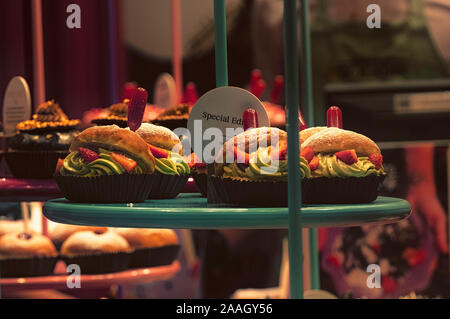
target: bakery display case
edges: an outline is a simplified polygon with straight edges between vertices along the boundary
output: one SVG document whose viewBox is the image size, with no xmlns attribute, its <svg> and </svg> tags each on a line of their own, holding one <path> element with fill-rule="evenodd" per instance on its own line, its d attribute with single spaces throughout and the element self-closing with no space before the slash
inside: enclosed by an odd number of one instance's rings
<svg viewBox="0 0 450 319">
<path fill-rule="evenodd" d="M 54 100 L 45 101 L 44 83 L 42 21 L 32 20 L 37 32 L 34 36 L 34 100 L 40 101 L 32 120 L 20 121 L 4 156 L 14 176 L 0 178 L 0 201 L 42 201 L 42 236 L 55 247 L 50 253 L 24 256 L 38 263 L 51 260 L 50 271 L 17 273 L 8 273 L 23 256 L 2 248 L 2 241 L 18 242 L 21 248 L 42 237 L 27 230 L 16 235 L 0 235 L 0 288 L 4 293 L 44 289 L 65 290 L 71 277 L 65 270 L 66 265 L 78 265 L 83 271 L 79 279 L 86 291 L 114 286 L 125 287 L 157 283 L 170 287 L 174 278 L 188 286 L 191 280 L 202 281 L 215 276 L 218 285 L 229 277 L 221 276 L 221 265 L 234 264 L 233 271 L 240 271 L 240 261 L 219 252 L 222 248 L 238 250 L 248 244 L 245 230 L 281 230 L 287 237 L 280 274 L 280 287 L 237 291 L 231 294 L 223 288 L 229 298 L 263 297 L 292 299 L 346 297 L 393 298 L 427 288 L 430 281 L 436 282 L 434 265 L 444 268 L 443 258 L 448 242 L 444 225 L 448 220 L 426 212 L 425 197 L 430 199 L 436 212 L 444 196 L 441 180 L 433 177 L 440 173 L 427 165 L 433 162 L 434 149 L 441 156 L 443 151 L 434 146 L 432 151 L 422 144 L 416 149 L 416 141 L 438 140 L 445 146 L 447 109 L 441 105 L 449 88 L 447 80 L 389 84 L 330 84 L 317 89 L 316 78 L 321 70 L 315 63 L 318 37 L 323 36 L 314 26 L 323 16 L 314 15 L 310 22 L 309 1 L 283 0 L 278 38 L 284 55 L 279 59 L 271 57 L 273 61 L 282 60 L 283 76 L 276 75 L 270 98 L 264 93 L 266 81 L 254 70 L 248 84 L 237 83 L 231 70 L 243 66 L 229 61 L 230 28 L 225 0 L 210 0 L 214 18 L 197 44 L 210 41 L 214 53 L 215 85 L 197 95 L 195 84 L 189 81 L 183 93 L 182 53 L 180 1 L 171 0 L 171 65 L 174 78 L 165 73 L 159 75 L 155 85 L 149 92 L 136 83 L 127 82 L 119 99 L 120 74 L 118 40 L 121 28 L 115 1 L 108 1 L 106 23 L 108 38 L 108 77 L 98 87 L 108 86 L 108 108 L 87 108 L 80 121 L 71 118 L 81 110 L 64 113 Z M 326 76 L 357 76 L 343 67 L 351 60 L 336 54 L 337 62 Z M 48 221 L 78 230 L 63 238 L 52 238 Z M 193 250 L 207 247 L 211 257 L 198 263 L 181 261 L 180 245 L 188 259 L 195 259 Z M 367 280 L 373 265 L 381 267 L 379 289 L 375 293 Z M 244 249 L 235 255 L 242 259 L 248 255 L 256 260 L 260 257 Z M 31 14 L 40 17 L 40 1 L 35 2 Z M 174 233 L 183 235 L 182 242 L 196 241 L 184 247 Z M 396 191 L 403 179 L 407 179 L 402 192 Z M 212 242 L 211 231 L 223 237 Z M 24 169 L 30 162 L 46 164 Z M 249 1 L 254 9 L 256 14 L 259 1 Z M 128 19 L 137 13 L 126 7 Z M 323 98 L 317 99 L 316 90 L 323 90 Z M 400 147 L 396 143 L 401 139 L 410 142 Z M 201 69 L 204 74 L 205 79 L 213 72 Z M 402 155 L 395 154 L 394 148 L 402 148 Z M 338 46 L 340 37 L 328 43 Z M 285 89 L 284 100 L 280 97 L 283 85 Z M 426 101 L 431 108 L 420 108 Z M 401 157 L 404 162 L 393 163 Z"/>
</svg>

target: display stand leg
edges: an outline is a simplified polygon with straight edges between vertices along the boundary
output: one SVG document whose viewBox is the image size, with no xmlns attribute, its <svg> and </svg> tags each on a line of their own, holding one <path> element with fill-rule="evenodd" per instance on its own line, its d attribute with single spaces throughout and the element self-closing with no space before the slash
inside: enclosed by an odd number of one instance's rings
<svg viewBox="0 0 450 319">
<path fill-rule="evenodd" d="M 311 289 L 316 290 L 320 289 L 320 273 L 319 258 L 319 254 L 317 242 L 317 229 L 309 229 L 309 252 L 310 266 L 311 274 L 310 272 Z"/>
<path fill-rule="evenodd" d="M 302 78 L 302 103 L 301 103 L 308 126 L 313 128 L 314 124 L 314 109 L 313 92 L 312 69 L 309 21 L 309 0 L 301 0 L 301 16 L 300 20 L 302 60 L 301 62 Z M 320 281 L 319 260 L 317 242 L 317 229 L 309 229 L 309 257 L 311 272 L 311 276 L 310 280 L 312 289 L 320 289 Z"/>
<path fill-rule="evenodd" d="M 286 89 L 286 106 L 288 142 L 288 158 L 299 158 L 299 140 L 298 136 L 299 128 L 298 110 L 299 104 L 299 99 L 298 58 L 296 0 L 284 0 L 284 47 L 285 67 Z M 288 194 L 289 216 L 289 248 L 290 270 L 290 288 L 291 298 L 296 299 L 303 298 L 303 270 L 302 227 L 301 200 L 301 179 L 300 168 L 297 161 L 288 161 Z"/>
<path fill-rule="evenodd" d="M 228 86 L 228 77 L 227 54 L 227 46 L 226 23 L 226 17 L 225 0 L 214 0 L 214 18 L 215 40 L 215 57 L 216 79 L 216 87 Z"/>
</svg>

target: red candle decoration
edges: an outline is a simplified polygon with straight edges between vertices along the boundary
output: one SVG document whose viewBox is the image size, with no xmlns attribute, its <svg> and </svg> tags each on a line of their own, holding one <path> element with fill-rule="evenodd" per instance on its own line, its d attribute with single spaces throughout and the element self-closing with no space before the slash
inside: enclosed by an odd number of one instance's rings
<svg viewBox="0 0 450 319">
<path fill-rule="evenodd" d="M 262 79 L 262 75 L 261 70 L 257 69 L 254 69 L 251 74 L 250 79 L 250 92 L 255 95 L 257 95 L 254 93 L 258 85 L 259 84 L 257 84 L 260 79 Z"/>
<path fill-rule="evenodd" d="M 195 83 L 191 82 L 190 82 L 186 85 L 182 101 L 182 103 L 184 103 L 192 105 L 196 103 L 198 99 L 198 94 L 197 92 Z"/>
<path fill-rule="evenodd" d="M 339 107 L 335 106 L 331 106 L 327 111 L 327 127 L 336 127 L 342 129 L 343 127 L 342 113 Z"/>
<path fill-rule="evenodd" d="M 136 83 L 134 82 L 128 82 L 124 84 L 122 88 L 121 100 L 119 101 L 124 101 L 122 100 L 127 99 L 131 100 L 135 93 L 138 87 Z"/>
<path fill-rule="evenodd" d="M 284 80 L 283 76 L 279 75 L 277 75 L 274 79 L 273 85 L 269 101 L 274 104 L 277 104 L 279 100 L 280 96 L 284 86 Z"/>
<path fill-rule="evenodd" d="M 147 91 L 143 88 L 138 88 L 135 93 L 128 105 L 128 126 L 132 131 L 136 131 L 141 125 L 147 101 L 148 95 Z"/>
<path fill-rule="evenodd" d="M 255 128 L 259 127 L 258 122 L 258 117 L 256 112 L 254 109 L 248 108 L 250 109 L 246 109 L 243 114 L 243 125 L 244 131 L 247 131 L 248 129 Z"/>
<path fill-rule="evenodd" d="M 263 93 L 264 92 L 266 87 L 266 83 L 265 80 L 261 79 L 259 79 L 258 82 L 257 82 L 253 92 L 252 92 L 256 97 L 260 98 Z"/>
</svg>

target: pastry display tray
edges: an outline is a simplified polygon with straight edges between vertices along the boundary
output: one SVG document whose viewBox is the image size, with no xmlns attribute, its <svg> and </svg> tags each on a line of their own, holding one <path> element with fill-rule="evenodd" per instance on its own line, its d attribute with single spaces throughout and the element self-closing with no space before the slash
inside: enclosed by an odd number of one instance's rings
<svg viewBox="0 0 450 319">
<path fill-rule="evenodd" d="M 266 208 L 248 208 L 234 207 L 223 204 L 208 204 L 206 198 L 202 198 L 199 194 L 180 194 L 177 198 L 168 200 L 150 200 L 143 203 L 125 204 L 86 204 L 71 202 L 64 198 L 54 199 L 46 202 L 44 206 L 44 215 L 49 219 L 56 222 L 69 224 L 114 227 L 159 228 L 204 229 L 232 228 L 253 229 L 288 228 L 288 207 Z M 411 206 L 406 200 L 395 198 L 379 196 L 374 202 L 367 204 L 311 205 L 304 205 L 302 209 L 302 219 L 303 227 L 310 228 L 339 226 L 340 227 L 375 223 L 379 224 L 396 222 L 408 217 L 411 211 Z"/>
<path fill-rule="evenodd" d="M 81 275 L 80 279 L 81 289 L 108 287 L 114 285 L 125 285 L 143 283 L 149 283 L 155 281 L 171 279 L 180 269 L 180 265 L 178 261 L 174 261 L 173 264 L 155 267 L 127 270 L 115 273 L 88 275 Z M 68 289 L 67 282 L 69 275 L 63 274 L 58 274 L 50 276 L 15 278 L 4 278 L 0 279 L 0 285 L 3 292 L 35 289 L 54 289 L 61 290 Z"/>
</svg>

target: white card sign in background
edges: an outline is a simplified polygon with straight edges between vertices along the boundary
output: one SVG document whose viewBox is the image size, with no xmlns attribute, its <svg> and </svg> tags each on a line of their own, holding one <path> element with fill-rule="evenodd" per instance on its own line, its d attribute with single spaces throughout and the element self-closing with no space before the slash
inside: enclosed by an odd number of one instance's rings
<svg viewBox="0 0 450 319">
<path fill-rule="evenodd" d="M 14 134 L 16 130 L 16 125 L 20 122 L 30 119 L 31 115 L 31 99 L 28 85 L 25 79 L 19 75 L 10 80 L 6 89 L 3 102 L 3 118 L 4 134 L 8 136 Z"/>
<path fill-rule="evenodd" d="M 166 108 L 173 106 L 177 103 L 177 95 L 175 81 L 171 75 L 167 73 L 162 73 L 158 78 L 155 85 L 154 90 L 154 96 L 153 103 L 161 107 Z"/>
<path fill-rule="evenodd" d="M 222 133 L 224 142 L 232 136 L 226 136 L 226 128 L 243 128 L 243 114 L 246 109 L 251 108 L 255 110 L 258 116 L 258 123 L 260 127 L 270 126 L 268 115 L 261 101 L 247 90 L 237 87 L 231 87 L 220 87 L 212 90 L 201 96 L 192 109 L 188 121 L 188 129 L 191 135 L 191 144 L 201 140 L 202 142 L 202 150 L 212 141 L 203 139 L 203 133 L 209 128 L 218 128 Z M 203 154 L 197 154 L 201 150 L 192 144 L 193 150 L 199 158 L 203 158 Z M 201 129 L 194 127 L 196 120 L 201 120 Z M 200 133 L 202 136 L 198 136 Z"/>
</svg>

